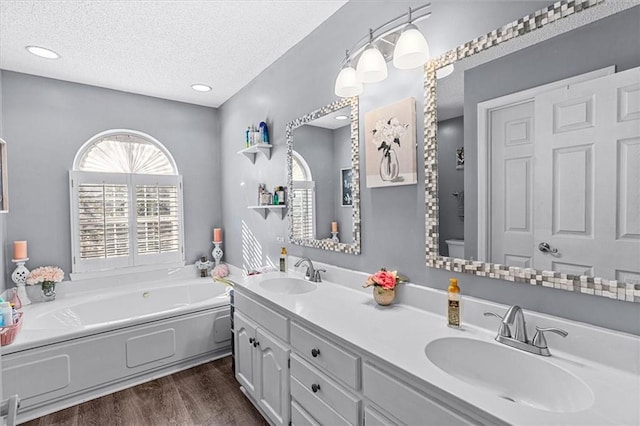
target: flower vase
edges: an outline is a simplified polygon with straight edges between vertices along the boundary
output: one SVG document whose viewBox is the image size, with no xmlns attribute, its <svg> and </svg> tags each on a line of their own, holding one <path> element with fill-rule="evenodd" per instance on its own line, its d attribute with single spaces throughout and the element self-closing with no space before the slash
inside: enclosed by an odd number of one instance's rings
<svg viewBox="0 0 640 426">
<path fill-rule="evenodd" d="M 374 286 L 373 291 L 374 299 L 376 303 L 382 306 L 386 306 L 390 305 L 393 301 L 395 297 L 395 289 L 385 289 L 378 286 Z"/>
<path fill-rule="evenodd" d="M 55 300 L 56 293 L 55 292 L 55 282 L 51 281 L 43 281 L 41 285 L 42 287 L 42 300 L 45 302 L 51 301 Z"/>
<path fill-rule="evenodd" d="M 394 181 L 399 175 L 399 161 L 397 155 L 393 149 L 389 149 L 388 155 L 382 157 L 380 165 L 380 176 L 383 181 Z"/>
</svg>

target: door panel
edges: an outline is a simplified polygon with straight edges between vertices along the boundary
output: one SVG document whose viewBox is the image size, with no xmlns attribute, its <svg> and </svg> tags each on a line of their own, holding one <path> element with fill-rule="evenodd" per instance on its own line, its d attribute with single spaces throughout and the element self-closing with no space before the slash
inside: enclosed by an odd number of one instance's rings
<svg viewBox="0 0 640 426">
<path fill-rule="evenodd" d="M 537 139 L 534 172 L 536 187 L 534 194 L 534 224 L 536 243 L 547 242 L 558 253 L 546 253 L 534 250 L 534 264 L 537 269 L 556 270 L 577 275 L 601 276 L 610 279 L 636 276 L 640 271 L 640 84 L 640 67 L 615 74 L 572 85 L 535 96 L 536 133 Z"/>
<path fill-rule="evenodd" d="M 532 163 L 535 138 L 534 130 L 533 101 L 515 104 L 491 111 L 489 116 L 491 147 L 491 188 L 490 193 L 491 223 L 490 230 L 491 240 L 489 261 L 510 266 L 521 266 L 525 263 L 530 263 L 533 242 L 532 217 Z"/>
<path fill-rule="evenodd" d="M 256 382 L 256 398 L 260 406 L 274 423 L 280 425 L 284 425 L 288 424 L 290 416 L 289 393 L 289 376 L 288 363 L 290 350 L 261 329 L 258 329 L 256 337 L 258 342 L 257 351 L 257 371 L 259 375 Z"/>
<path fill-rule="evenodd" d="M 561 148 L 553 150 L 552 170 L 553 178 L 551 183 L 553 194 L 551 213 L 553 228 L 553 235 L 567 235 L 587 237 L 593 238 L 593 218 L 594 214 L 593 185 L 593 144 Z M 538 164 L 538 173 L 547 173 L 546 165 Z"/>
<path fill-rule="evenodd" d="M 255 396 L 255 371 L 256 367 L 253 354 L 254 348 L 251 342 L 256 338 L 256 333 L 257 325 L 237 311 L 234 311 L 234 325 L 236 333 L 235 343 L 235 358 L 236 378 L 240 383 L 250 394 Z"/>
</svg>

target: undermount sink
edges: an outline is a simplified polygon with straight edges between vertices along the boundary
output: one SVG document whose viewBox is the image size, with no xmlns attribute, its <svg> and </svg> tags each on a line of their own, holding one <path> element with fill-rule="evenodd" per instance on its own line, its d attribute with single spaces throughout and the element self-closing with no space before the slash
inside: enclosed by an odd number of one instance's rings
<svg viewBox="0 0 640 426">
<path fill-rule="evenodd" d="M 492 393 L 505 400 L 551 412 L 577 412 L 588 408 L 592 405 L 594 398 L 592 391 L 582 380 L 565 370 L 552 364 L 545 359 L 500 344 L 472 339 L 447 337 L 435 340 L 425 346 L 425 352 L 428 359 L 439 368 L 448 374 L 466 383 Z"/>
<path fill-rule="evenodd" d="M 260 287 L 267 291 L 280 294 L 300 294 L 310 292 L 317 289 L 317 284 L 302 279 L 288 278 L 274 278 L 265 280 L 259 283 Z"/>
</svg>

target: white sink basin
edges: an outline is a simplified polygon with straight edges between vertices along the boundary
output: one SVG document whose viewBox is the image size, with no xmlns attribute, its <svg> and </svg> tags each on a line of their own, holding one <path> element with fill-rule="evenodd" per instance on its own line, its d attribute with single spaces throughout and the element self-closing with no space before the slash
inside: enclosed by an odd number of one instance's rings
<svg viewBox="0 0 640 426">
<path fill-rule="evenodd" d="M 464 338 L 441 338 L 428 344 L 425 349 L 427 358 L 446 373 L 460 380 L 494 394 L 498 397 L 512 402 L 551 412 L 575 412 L 587 409 L 592 405 L 594 398 L 592 391 L 584 382 L 571 373 L 551 363 L 544 358 L 496 343 Z"/>
<path fill-rule="evenodd" d="M 317 284 L 302 279 L 292 278 L 271 278 L 258 283 L 260 287 L 267 291 L 280 294 L 300 294 L 310 292 L 317 289 Z"/>
</svg>

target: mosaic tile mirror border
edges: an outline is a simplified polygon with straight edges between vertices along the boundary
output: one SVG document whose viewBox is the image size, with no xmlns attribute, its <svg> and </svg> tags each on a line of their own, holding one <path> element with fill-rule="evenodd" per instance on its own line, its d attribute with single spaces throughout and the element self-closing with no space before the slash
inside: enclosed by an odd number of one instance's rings
<svg viewBox="0 0 640 426">
<path fill-rule="evenodd" d="M 286 125 L 285 132 L 287 143 L 287 183 L 291 189 L 292 174 L 293 130 L 311 121 L 351 105 L 350 115 L 351 125 L 351 146 L 352 180 L 353 184 L 352 195 L 353 199 L 352 212 L 353 227 L 352 231 L 353 243 L 349 244 L 333 241 L 329 239 L 304 239 L 294 237 L 293 230 L 292 209 L 288 208 L 288 239 L 290 243 L 303 246 L 356 255 L 360 254 L 361 247 L 360 240 L 360 199 L 359 160 L 359 102 L 357 97 L 341 99 L 294 120 Z M 288 191 L 287 205 L 292 206 L 292 191 Z"/>
<path fill-rule="evenodd" d="M 437 113 L 436 70 L 509 40 L 529 33 L 566 17 L 603 3 L 606 0 L 563 0 L 466 43 L 430 61 L 425 68 L 424 91 L 425 100 L 424 131 L 425 188 L 426 262 L 427 266 L 457 272 L 521 283 L 541 286 L 625 301 L 640 303 L 640 284 L 625 283 L 596 277 L 571 275 L 557 272 L 514 267 L 504 265 L 439 256 L 438 199 L 437 143 Z"/>
</svg>

